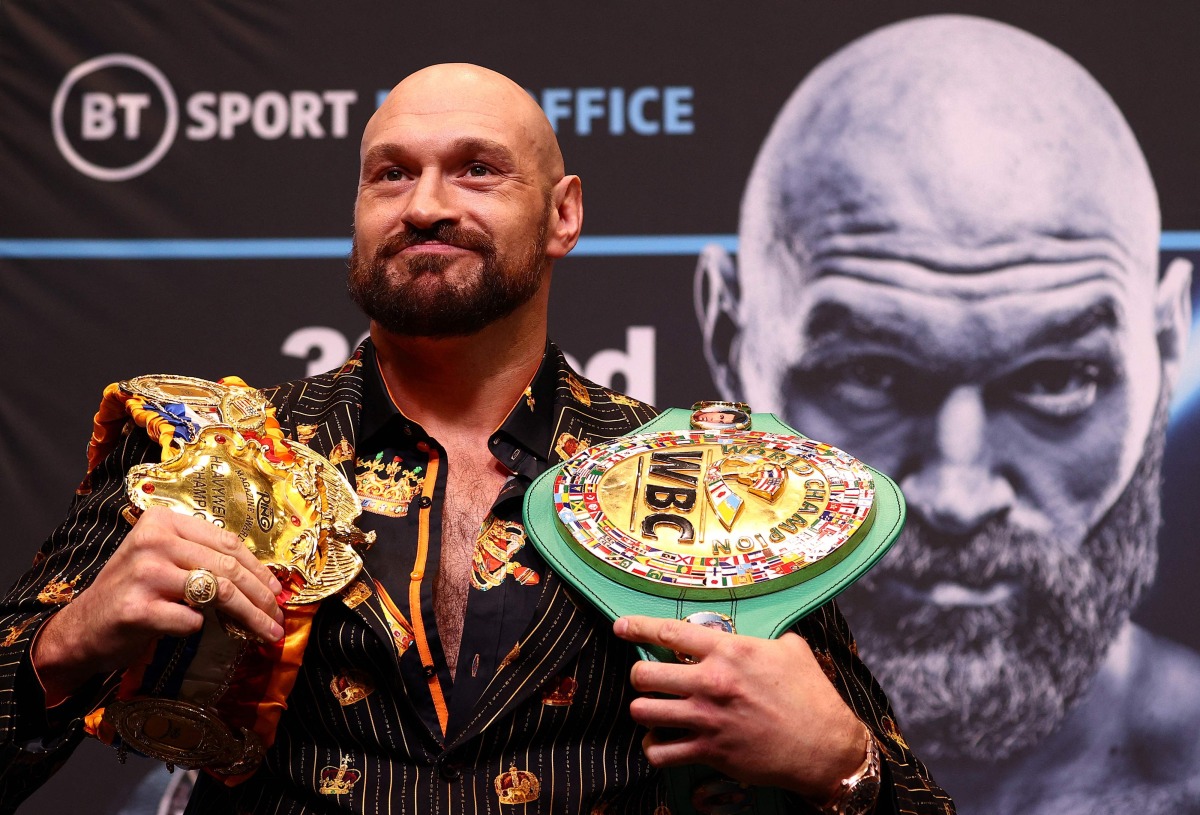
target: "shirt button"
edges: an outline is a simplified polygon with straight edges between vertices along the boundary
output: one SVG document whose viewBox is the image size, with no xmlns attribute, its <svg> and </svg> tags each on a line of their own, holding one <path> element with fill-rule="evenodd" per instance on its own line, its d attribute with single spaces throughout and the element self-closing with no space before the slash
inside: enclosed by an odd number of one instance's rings
<svg viewBox="0 0 1200 815">
<path fill-rule="evenodd" d="M 432 499 L 428 496 L 421 496 L 418 501 L 418 506 L 423 509 L 429 508 L 432 504 Z"/>
<path fill-rule="evenodd" d="M 444 762 L 439 769 L 439 775 L 444 781 L 451 782 L 459 780 L 462 775 L 462 767 L 456 762 Z"/>
</svg>

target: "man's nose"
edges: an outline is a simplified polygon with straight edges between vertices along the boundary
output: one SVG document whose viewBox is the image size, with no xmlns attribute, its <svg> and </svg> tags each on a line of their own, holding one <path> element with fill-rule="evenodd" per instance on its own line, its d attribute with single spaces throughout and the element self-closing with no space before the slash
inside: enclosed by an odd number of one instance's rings
<svg viewBox="0 0 1200 815">
<path fill-rule="evenodd" d="M 1011 507 L 1015 496 L 1012 485 L 994 466 L 993 451 L 988 444 L 986 410 L 980 389 L 974 386 L 962 386 L 950 391 L 933 419 L 932 431 L 912 470 L 902 478 L 900 484 L 910 508 L 936 529 L 951 534 L 966 534 L 976 531 L 989 521 L 1006 513 Z"/>
<path fill-rule="evenodd" d="M 441 175 L 437 173 L 425 172 L 419 177 L 406 200 L 402 217 L 404 222 L 418 229 L 427 229 L 440 221 L 452 220 L 451 193 Z"/>
</svg>

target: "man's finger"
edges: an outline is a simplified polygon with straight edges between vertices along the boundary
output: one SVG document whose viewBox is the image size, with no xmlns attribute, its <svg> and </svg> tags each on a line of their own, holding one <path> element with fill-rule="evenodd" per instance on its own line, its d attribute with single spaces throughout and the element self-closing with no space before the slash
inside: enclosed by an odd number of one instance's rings
<svg viewBox="0 0 1200 815">
<path fill-rule="evenodd" d="M 681 697 L 690 695 L 696 691 L 697 674 L 695 666 L 685 664 L 654 662 L 644 660 L 635 663 L 630 672 L 631 686 L 640 693 L 658 693 Z"/>
<path fill-rule="evenodd" d="M 703 763 L 704 756 L 701 742 L 695 737 L 675 731 L 651 729 L 642 740 L 643 752 L 652 765 L 658 768 L 688 764 Z"/>
<path fill-rule="evenodd" d="M 177 537 L 205 546 L 215 551 L 232 555 L 254 578 L 265 586 L 272 596 L 277 595 L 282 591 L 282 586 L 266 566 L 258 560 L 242 540 L 235 534 L 201 518 L 193 517 L 161 508 L 151 508 L 138 520 L 139 525 L 153 517 L 153 522 L 161 524 Z M 192 568 L 210 567 L 197 565 Z"/>
<path fill-rule="evenodd" d="M 630 702 L 630 715 L 637 723 L 650 728 L 667 728 L 677 731 L 684 730 L 697 732 L 705 728 L 705 722 L 693 704 L 683 699 L 669 699 L 649 697 L 640 697 Z"/>
<path fill-rule="evenodd" d="M 268 613 L 254 603 L 227 577 L 216 575 L 217 591 L 216 599 L 213 604 L 217 608 L 235 624 L 247 632 L 261 639 L 271 642 L 277 641 L 283 634 L 283 616 L 277 606 L 272 605 L 272 613 Z M 179 579 L 181 586 L 185 584 L 193 570 L 181 571 Z M 250 582 L 264 590 L 255 580 Z"/>
<path fill-rule="evenodd" d="M 614 633 L 619 637 L 628 641 L 657 646 L 698 659 L 711 652 L 727 634 L 702 626 L 679 620 L 647 617 L 634 615 L 620 618 L 614 623 Z"/>
<path fill-rule="evenodd" d="M 246 606 L 252 607 L 277 625 L 282 626 L 283 616 L 275 597 L 266 586 L 246 569 L 239 560 L 230 553 L 219 552 L 201 544 L 182 539 L 172 554 L 172 560 L 180 571 L 176 577 L 178 589 L 170 588 L 168 597 L 182 601 L 188 576 L 194 569 L 206 569 L 217 578 L 218 588 L 217 604 L 237 619 L 246 623 L 258 635 L 274 640 L 269 630 L 261 630 L 263 621 Z"/>
</svg>

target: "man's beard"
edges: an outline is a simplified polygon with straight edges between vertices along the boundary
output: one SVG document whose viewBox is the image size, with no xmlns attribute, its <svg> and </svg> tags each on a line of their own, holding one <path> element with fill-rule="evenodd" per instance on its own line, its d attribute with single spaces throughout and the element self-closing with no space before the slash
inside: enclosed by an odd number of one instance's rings
<svg viewBox="0 0 1200 815">
<path fill-rule="evenodd" d="M 863 657 L 887 691 L 910 742 L 928 759 L 1002 760 L 1048 736 L 1085 691 L 1145 587 L 1153 580 L 1157 557 L 1156 537 L 1160 522 L 1160 477 L 1167 417 L 1166 400 L 1161 398 L 1142 457 L 1126 489 L 1078 546 L 1015 529 L 1001 519 L 966 540 L 936 532 L 911 513 L 901 538 L 888 556 L 840 601 L 858 636 Z M 991 586 L 1016 587 L 1010 596 L 988 605 L 936 605 L 924 593 L 945 580 L 986 593 Z"/>
<path fill-rule="evenodd" d="M 356 238 L 349 259 L 348 289 L 353 299 L 370 319 L 387 331 L 400 336 L 440 338 L 470 335 L 509 315 L 530 300 L 541 286 L 544 270 L 548 209 L 533 240 L 518 256 L 500 256 L 491 238 L 482 232 L 441 222 L 426 230 L 409 229 L 382 242 L 369 259 L 361 256 Z M 459 258 L 424 253 L 411 257 L 398 254 L 408 247 L 431 240 L 471 250 L 480 255 L 479 271 L 472 278 L 453 284 L 444 279 L 445 270 Z M 397 281 L 389 268 L 389 261 L 402 267 Z"/>
</svg>

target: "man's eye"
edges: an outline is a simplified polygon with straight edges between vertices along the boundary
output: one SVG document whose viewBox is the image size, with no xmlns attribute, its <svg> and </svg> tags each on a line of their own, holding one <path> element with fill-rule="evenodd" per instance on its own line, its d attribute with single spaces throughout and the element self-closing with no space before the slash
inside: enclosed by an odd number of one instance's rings
<svg viewBox="0 0 1200 815">
<path fill-rule="evenodd" d="M 468 168 L 467 173 L 469 176 L 476 177 L 483 177 L 490 174 L 490 170 L 487 166 L 480 164 L 473 164 Z"/>
<path fill-rule="evenodd" d="M 1031 409 L 1054 418 L 1071 418 L 1081 414 L 1095 404 L 1100 388 L 1109 378 L 1104 367 L 1093 361 L 1073 359 L 1053 359 L 1039 361 L 1025 366 L 1006 378 L 1003 384 L 1011 399 Z"/>
<path fill-rule="evenodd" d="M 398 168 L 393 167 L 386 170 L 383 175 L 384 180 L 391 182 L 402 180 L 404 177 L 404 172 Z"/>
<path fill-rule="evenodd" d="M 827 399 L 832 401 L 831 409 L 865 412 L 892 409 L 896 407 L 905 378 L 907 367 L 899 361 L 882 356 L 862 356 L 822 365 L 814 370 L 794 373 L 791 387 L 799 394 L 823 393 Z"/>
</svg>

